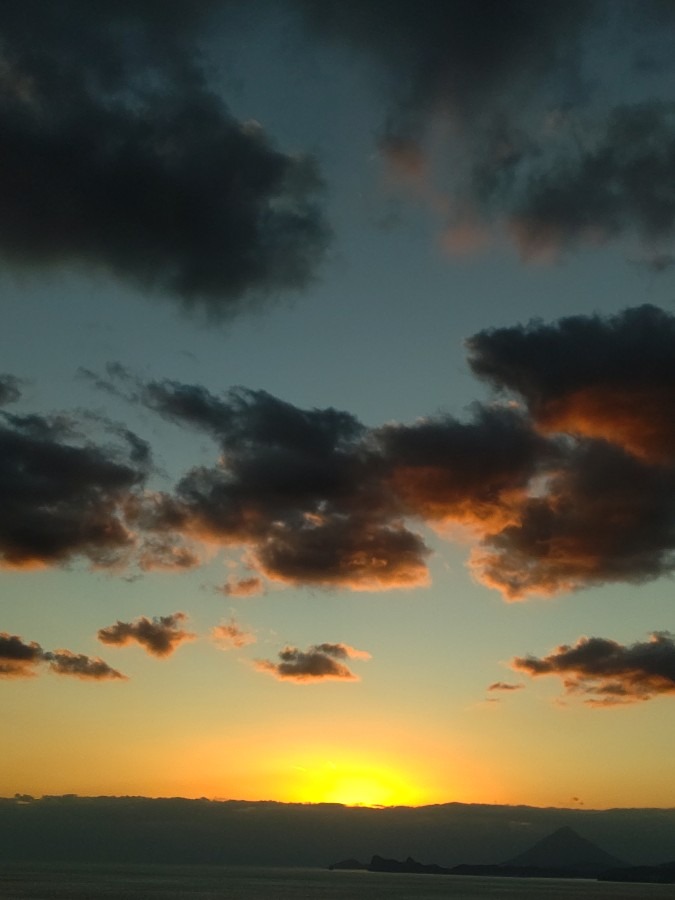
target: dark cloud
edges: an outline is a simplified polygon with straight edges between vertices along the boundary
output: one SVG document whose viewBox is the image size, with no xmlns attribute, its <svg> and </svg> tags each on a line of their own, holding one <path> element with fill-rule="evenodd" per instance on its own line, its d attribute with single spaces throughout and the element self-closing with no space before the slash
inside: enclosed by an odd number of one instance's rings
<svg viewBox="0 0 675 900">
<path fill-rule="evenodd" d="M 99 658 L 74 653 L 68 650 L 46 651 L 38 644 L 34 642 L 26 643 L 18 636 L 0 632 L 0 677 L 11 678 L 20 678 L 31 677 L 38 674 L 41 666 L 46 665 L 50 672 L 60 675 L 70 675 L 86 680 L 125 680 L 126 677 Z"/>
<path fill-rule="evenodd" d="M 137 503 L 131 519 L 149 548 L 167 541 L 177 555 L 183 540 L 242 550 L 253 579 L 264 577 L 289 584 L 376 590 L 428 584 L 428 545 L 413 523 L 424 523 L 447 535 L 459 524 L 476 540 L 469 563 L 477 579 L 514 601 L 535 593 L 546 595 L 607 583 L 640 583 L 675 572 L 675 432 L 670 412 L 675 402 L 675 316 L 648 305 L 610 317 L 574 316 L 550 325 L 538 324 L 480 332 L 468 341 L 471 369 L 504 396 L 491 406 L 476 404 L 464 422 L 445 415 L 368 429 L 347 413 L 331 409 L 302 410 L 261 391 L 239 388 L 218 396 L 200 386 L 168 382 L 140 383 L 125 372 L 111 372 L 111 384 L 169 420 L 211 435 L 221 452 L 218 462 L 187 471 L 172 492 L 152 494 Z"/>
<path fill-rule="evenodd" d="M 572 316 L 550 325 L 535 321 L 527 325 L 480 332 L 468 341 L 469 359 L 473 372 L 501 391 L 509 390 L 522 397 L 537 427 L 546 432 L 562 432 L 604 439 L 649 460 L 670 462 L 675 454 L 675 425 L 671 412 L 675 399 L 675 316 L 654 306 L 645 305 L 626 310 L 614 316 Z"/>
<path fill-rule="evenodd" d="M 591 137 L 586 146 L 548 162 L 546 167 L 531 173 L 520 198 L 514 201 L 512 227 L 525 255 L 547 255 L 581 241 L 596 243 L 625 234 L 637 234 L 647 247 L 658 247 L 663 238 L 672 241 L 675 230 L 675 192 L 670 188 L 675 172 L 675 108 L 669 103 L 647 102 L 613 109 L 599 134 L 593 126 L 585 133 Z M 654 259 L 666 260 L 667 256 L 659 252 Z"/>
<path fill-rule="evenodd" d="M 295 0 L 314 33 L 356 49 L 378 67 L 378 83 L 388 97 L 386 121 L 380 126 L 380 147 L 394 174 L 446 219 L 444 244 L 453 254 L 474 251 L 492 238 L 495 225 L 514 239 L 524 257 L 556 257 L 562 250 L 584 243 L 596 244 L 625 235 L 638 240 L 657 259 L 667 259 L 675 233 L 675 195 L 670 187 L 675 169 L 675 114 L 671 102 L 663 102 L 665 75 L 658 85 L 653 73 L 671 68 L 672 8 L 658 2 L 616 3 L 606 0 L 537 2 L 533 0 L 458 0 L 420 5 L 412 0 L 364 0 L 318 4 L 308 0 Z M 610 60 L 605 48 L 614 47 Z"/>
<path fill-rule="evenodd" d="M 562 645 L 545 657 L 528 656 L 514 659 L 511 666 L 532 676 L 555 675 L 562 680 L 568 694 L 583 696 L 586 703 L 595 706 L 609 706 L 647 700 L 662 694 L 675 694 L 675 641 L 669 632 L 654 632 L 649 640 L 626 646 L 604 638 L 581 638 L 574 646 Z"/>
<path fill-rule="evenodd" d="M 268 578 L 294 584 L 312 584 L 370 591 L 427 584 L 426 558 L 429 552 L 423 538 L 408 527 L 405 520 L 418 519 L 439 527 L 452 522 L 472 527 L 480 534 L 509 524 L 526 496 L 528 484 L 545 466 L 553 451 L 546 440 L 535 433 L 526 418 L 515 409 L 474 407 L 472 420 L 462 423 L 446 415 L 422 420 L 410 426 L 394 425 L 368 430 L 347 413 L 331 410 L 300 410 L 265 393 L 238 389 L 218 397 L 201 387 L 162 382 L 136 389 L 143 402 L 169 419 L 206 431 L 216 439 L 224 452 L 218 466 L 194 469 L 180 481 L 173 496 L 165 495 L 145 511 L 145 527 L 185 534 L 226 546 L 245 545 L 253 551 L 247 561 Z"/>
<path fill-rule="evenodd" d="M 146 290 L 176 296 L 184 306 L 199 307 L 211 315 L 228 315 L 281 290 L 302 288 L 310 279 L 326 245 L 328 232 L 317 201 L 321 183 L 313 160 L 279 152 L 257 123 L 238 122 L 208 85 L 199 61 L 199 38 L 213 27 L 208 14 L 222 4 L 207 2 L 158 4 L 151 2 L 105 2 L 94 7 L 85 0 L 65 0 L 56 6 L 37 0 L 9 0 L 0 7 L 1 66 L 0 71 L 0 190 L 4 203 L 0 225 L 0 254 L 10 263 L 27 267 L 67 264 L 105 270 Z"/>
<path fill-rule="evenodd" d="M 223 452 L 218 465 L 193 469 L 179 482 L 173 495 L 163 495 L 142 511 L 139 521 L 149 530 L 183 534 L 225 546 L 249 546 L 252 555 L 247 562 L 268 578 L 289 583 L 349 587 L 360 591 L 419 585 L 427 581 L 425 558 L 429 553 L 421 537 L 407 529 L 401 519 L 403 509 L 382 475 L 382 460 L 376 449 L 369 447 L 367 430 L 351 415 L 332 409 L 301 410 L 262 391 L 235 390 L 218 397 L 200 387 L 164 382 L 148 385 L 141 393 L 143 402 L 171 420 L 206 431 L 216 439 Z"/>
<path fill-rule="evenodd" d="M 83 654 L 77 654 L 70 651 L 61 649 L 53 652 L 46 652 L 43 659 L 48 663 L 50 671 L 59 675 L 70 675 L 85 680 L 125 680 L 126 676 L 111 667 L 101 659 L 97 657 L 89 657 Z"/>
<path fill-rule="evenodd" d="M 508 599 L 520 599 L 532 593 L 547 595 L 606 583 L 641 583 L 675 572 L 675 469 L 650 466 L 603 441 L 582 441 L 565 447 L 566 453 L 555 470 L 526 497 L 514 512 L 514 521 L 498 531 L 484 534 L 481 544 L 473 551 L 472 564 L 479 580 L 502 591 Z"/>
<path fill-rule="evenodd" d="M 288 646 L 278 653 L 280 662 L 276 663 L 268 660 L 258 660 L 255 665 L 259 670 L 273 675 L 279 680 L 289 680 L 302 683 L 307 683 L 325 680 L 335 680 L 358 681 L 358 676 L 354 675 L 343 661 L 349 659 L 370 659 L 370 654 L 341 643 L 325 643 L 309 647 L 305 652 L 295 647 Z"/>
<path fill-rule="evenodd" d="M 239 649 L 243 647 L 256 642 L 256 637 L 254 633 L 241 628 L 235 620 L 231 619 L 230 621 L 214 627 L 211 631 L 211 635 L 214 641 L 223 648 L 228 649 L 233 647 Z"/>
<path fill-rule="evenodd" d="M 439 109 L 458 116 L 463 120 L 479 118 L 487 110 L 528 98 L 539 90 L 552 71 L 564 70 L 565 57 L 573 51 L 574 41 L 594 4 L 559 0 L 542 5 L 532 0 L 455 0 L 451 3 L 434 3 L 421 6 L 411 0 L 344 0 L 340 2 L 316 4 L 309 0 L 296 0 L 308 24 L 319 34 L 334 40 L 343 41 L 364 52 L 389 72 L 392 98 L 386 132 L 395 139 L 420 127 L 420 119 Z"/>
<path fill-rule="evenodd" d="M 133 544 L 133 537 L 125 523 L 125 507 L 130 497 L 142 484 L 147 474 L 147 446 L 128 431 L 122 433 L 126 446 L 98 445 L 78 436 L 78 422 L 65 416 L 11 415 L 3 412 L 0 416 L 0 493 L 2 500 L 0 515 L 0 564 L 9 567 L 32 567 L 65 563 L 78 556 L 83 556 L 99 567 L 114 565 L 125 559 Z"/>
<path fill-rule="evenodd" d="M 39 644 L 34 642 L 26 643 L 18 636 L 9 634 L 5 632 L 0 632 L 0 677 L 11 678 L 29 677 L 36 674 L 37 667 L 43 658 L 43 651 Z"/>
<path fill-rule="evenodd" d="M 470 363 L 474 372 L 500 392 L 511 392 L 523 400 L 535 428 L 548 435 L 554 450 L 514 512 L 513 520 L 500 530 L 486 531 L 472 561 L 479 578 L 514 599 L 532 592 L 549 593 L 609 582 L 637 583 L 668 574 L 675 569 L 675 432 L 671 412 L 675 399 L 675 316 L 651 306 L 641 306 L 610 317 L 574 316 L 548 326 L 536 321 L 529 325 L 481 332 L 468 341 Z"/>
<path fill-rule="evenodd" d="M 196 635 L 182 627 L 188 616 L 181 611 L 167 616 L 155 617 L 151 620 L 146 617 L 139 617 L 130 623 L 119 621 L 112 625 L 99 629 L 97 636 L 102 643 L 120 646 L 136 643 L 143 647 L 149 654 L 159 657 L 166 657 L 173 653 L 182 643 L 195 639 Z"/>
<path fill-rule="evenodd" d="M 512 521 L 513 507 L 521 502 L 530 480 L 540 470 L 551 451 L 546 442 L 536 435 L 527 419 L 516 410 L 497 407 L 488 408 L 475 404 L 472 421 L 462 422 L 448 416 L 423 419 L 412 425 L 389 425 L 377 430 L 376 437 L 386 461 L 387 479 L 409 513 L 420 517 L 431 523 L 455 522 L 483 529 Z"/>
</svg>

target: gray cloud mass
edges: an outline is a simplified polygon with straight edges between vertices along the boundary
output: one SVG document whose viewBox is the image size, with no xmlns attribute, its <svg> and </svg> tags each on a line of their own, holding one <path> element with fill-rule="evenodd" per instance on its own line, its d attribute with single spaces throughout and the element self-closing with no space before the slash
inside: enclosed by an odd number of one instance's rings
<svg viewBox="0 0 675 900">
<path fill-rule="evenodd" d="M 147 475 L 148 447 L 128 430 L 121 433 L 124 443 L 118 446 L 97 445 L 78 436 L 79 422 L 62 416 L 14 415 L 4 412 L 0 414 L 0 558 L 0 565 L 17 568 L 61 564 L 81 555 L 100 567 L 114 565 L 124 559 L 134 542 L 124 522 L 124 506 L 130 494 L 140 487 Z"/>
<path fill-rule="evenodd" d="M 0 193 L 4 202 L 0 224 L 0 255 L 13 266 L 38 267 L 63 264 L 103 269 L 143 289 L 177 298 L 184 307 L 198 307 L 211 316 L 227 316 L 281 290 L 301 288 L 311 279 L 329 234 L 317 201 L 321 182 L 313 160 L 279 152 L 260 126 L 238 122 L 207 84 L 199 59 L 199 36 L 209 29 L 209 15 L 219 4 L 209 2 L 164 4 L 127 2 L 91 4 L 84 0 L 65 0 L 57 5 L 34 0 L 7 0 L 0 8 Z"/>
<path fill-rule="evenodd" d="M 514 658 L 512 667 L 531 676 L 554 675 L 560 678 L 568 695 L 581 695 L 587 704 L 594 706 L 614 706 L 639 701 L 645 701 L 664 694 L 675 694 L 675 642 L 670 632 L 654 632 L 648 641 L 625 645 L 604 638 L 582 637 L 574 646 L 562 645 L 543 658 L 529 656 Z"/>
</svg>

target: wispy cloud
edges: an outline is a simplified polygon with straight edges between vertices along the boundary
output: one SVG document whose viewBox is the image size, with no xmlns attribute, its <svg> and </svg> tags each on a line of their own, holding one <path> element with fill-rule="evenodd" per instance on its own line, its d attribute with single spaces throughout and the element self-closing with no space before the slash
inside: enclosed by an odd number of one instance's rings
<svg viewBox="0 0 675 900">
<path fill-rule="evenodd" d="M 512 683 L 499 681 L 493 683 L 488 686 L 487 690 L 491 692 L 510 692 L 520 690 L 524 688 L 523 683 Z"/>
<path fill-rule="evenodd" d="M 258 595 L 264 591 L 264 585 L 262 579 L 254 576 L 246 578 L 231 578 L 223 585 L 218 590 L 228 597 L 246 597 Z"/>
<path fill-rule="evenodd" d="M 233 619 L 228 622 L 215 626 L 211 631 L 212 640 L 223 649 L 237 648 L 238 649 L 256 642 L 256 637 L 254 633 L 243 628 Z"/>
</svg>

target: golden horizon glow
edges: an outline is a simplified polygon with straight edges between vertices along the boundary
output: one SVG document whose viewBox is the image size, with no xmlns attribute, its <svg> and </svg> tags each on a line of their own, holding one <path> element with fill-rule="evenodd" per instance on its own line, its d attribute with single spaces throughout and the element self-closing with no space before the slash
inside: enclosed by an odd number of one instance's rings
<svg viewBox="0 0 675 900">
<path fill-rule="evenodd" d="M 293 798 L 295 802 L 312 803 L 336 803 L 348 806 L 378 807 L 383 806 L 413 806 L 422 803 L 422 792 L 402 773 L 388 767 L 352 761 L 325 761 L 301 766 L 294 766 L 297 777 Z"/>
</svg>

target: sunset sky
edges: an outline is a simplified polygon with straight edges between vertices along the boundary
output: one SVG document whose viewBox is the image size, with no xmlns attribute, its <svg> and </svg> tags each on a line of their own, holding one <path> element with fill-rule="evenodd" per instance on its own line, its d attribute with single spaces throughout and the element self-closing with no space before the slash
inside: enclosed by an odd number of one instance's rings
<svg viewBox="0 0 675 900">
<path fill-rule="evenodd" d="M 252 0 L 59 0 L 7 0 L 0 5 L 0 283 L 4 305 L 0 375 L 0 559 L 4 584 L 0 624 L 1 796 L 54 794 L 175 796 L 379 805 L 472 802 L 576 807 L 675 806 L 675 621 L 671 614 L 675 549 L 675 4 L 667 0 Z"/>
</svg>

